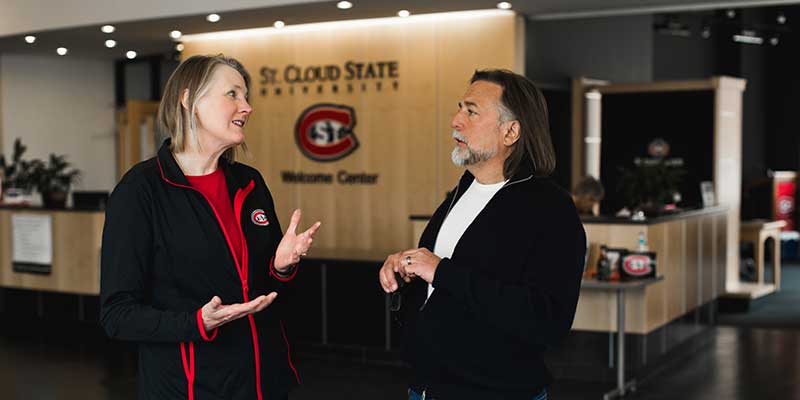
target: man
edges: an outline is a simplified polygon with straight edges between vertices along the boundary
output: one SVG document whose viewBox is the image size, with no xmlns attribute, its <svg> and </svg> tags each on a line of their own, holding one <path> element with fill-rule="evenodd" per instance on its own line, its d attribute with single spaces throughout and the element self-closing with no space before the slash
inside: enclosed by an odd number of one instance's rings
<svg viewBox="0 0 800 400">
<path fill-rule="evenodd" d="M 549 134 L 546 104 L 540 91 L 526 78 L 505 70 L 476 71 L 451 123 L 455 147 L 452 152 L 453 163 L 467 168 L 459 183 L 434 213 L 420 240 L 419 248 L 390 255 L 379 272 L 380 283 L 387 293 L 397 292 L 401 284 L 409 283 L 400 302 L 404 333 L 403 353 L 413 370 L 408 399 L 546 399 L 551 377 L 542 360 L 543 351 L 566 336 L 572 324 L 579 292 L 585 249 L 585 234 L 570 196 L 546 178 L 554 168 L 555 158 Z"/>
</svg>

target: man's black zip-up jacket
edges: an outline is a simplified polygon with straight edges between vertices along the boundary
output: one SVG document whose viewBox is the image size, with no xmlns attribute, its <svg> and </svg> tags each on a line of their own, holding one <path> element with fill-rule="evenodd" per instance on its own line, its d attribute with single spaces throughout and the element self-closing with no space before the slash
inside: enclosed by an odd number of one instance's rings
<svg viewBox="0 0 800 400">
<path fill-rule="evenodd" d="M 550 383 L 552 378 L 543 361 L 543 351 L 564 338 L 570 330 L 578 299 L 585 252 L 585 234 L 570 195 L 545 178 L 534 177 L 530 168 L 523 168 L 499 190 L 461 236 L 451 257 L 440 260 L 432 284 L 435 290 L 426 302 L 427 284 L 419 278 L 405 289 L 401 311 L 404 327 L 403 352 L 414 372 L 412 387 L 425 390 L 430 397 L 440 399 L 531 399 Z M 437 209 L 421 237 L 419 245 L 432 251 L 444 219 L 475 178 L 467 171 L 455 189 Z"/>
<path fill-rule="evenodd" d="M 108 203 L 102 245 L 101 274 L 101 323 L 109 337 L 139 342 L 139 398 L 156 400 L 175 399 L 282 399 L 299 380 L 292 364 L 289 346 L 281 319 L 281 296 L 263 311 L 225 324 L 211 332 L 204 332 L 200 310 L 216 294 L 226 304 L 242 303 L 273 291 L 279 292 L 291 278 L 278 275 L 271 264 L 282 235 L 269 190 L 258 171 L 240 163 L 230 163 L 220 157 L 219 165 L 225 176 L 235 216 L 242 229 L 242 265 L 235 258 L 216 211 L 203 194 L 192 188 L 169 151 L 169 141 L 165 141 L 156 157 L 138 164 L 126 173 L 113 192 Z M 267 221 L 254 216 L 265 213 Z"/>
</svg>

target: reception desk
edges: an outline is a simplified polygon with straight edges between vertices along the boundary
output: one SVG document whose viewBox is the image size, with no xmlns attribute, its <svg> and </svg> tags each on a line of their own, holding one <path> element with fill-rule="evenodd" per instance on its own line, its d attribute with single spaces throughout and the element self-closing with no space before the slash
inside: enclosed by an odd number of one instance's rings
<svg viewBox="0 0 800 400">
<path fill-rule="evenodd" d="M 701 306 L 712 301 L 725 291 L 725 272 L 727 245 L 726 239 L 727 207 L 709 207 L 641 221 L 634 221 L 627 218 L 603 217 L 584 217 L 583 222 L 591 250 L 602 244 L 615 248 L 636 249 L 640 233 L 644 234 L 650 251 L 656 252 L 657 260 L 657 275 L 663 277 L 662 281 L 629 293 L 626 299 L 627 320 L 626 326 L 629 333 L 647 334 Z M 572 329 L 582 331 L 608 332 L 616 330 L 616 297 L 612 292 L 589 289 L 582 289 Z M 590 251 L 589 271 L 596 260 L 595 251 Z"/>
<path fill-rule="evenodd" d="M 85 295 L 98 295 L 100 284 L 100 250 L 104 217 L 104 211 L 62 210 L 51 210 L 38 208 L 0 207 L 0 287 Z M 13 265 L 13 246 L 14 234 L 12 230 L 12 216 L 44 216 L 50 218 L 51 246 L 51 262 L 47 273 L 20 272 Z"/>
<path fill-rule="evenodd" d="M 617 379 L 620 391 L 620 366 L 625 365 L 625 379 L 633 379 L 652 373 L 669 359 L 690 353 L 705 345 L 705 334 L 716 322 L 717 308 L 715 299 L 725 291 L 725 279 L 727 244 L 726 238 L 728 207 L 709 207 L 641 221 L 611 217 L 584 217 L 583 221 L 590 247 L 589 275 L 597 257 L 593 254 L 601 244 L 616 248 L 636 249 L 640 233 L 644 234 L 650 251 L 656 252 L 658 278 L 655 282 L 625 290 L 624 307 L 617 307 L 618 294 L 588 279 L 584 280 L 571 333 L 563 343 L 549 353 L 548 361 L 557 376 L 583 380 L 612 382 Z M 625 349 L 618 348 L 619 337 L 617 333 L 619 310 L 624 310 Z M 624 354 L 624 362 L 620 362 L 620 354 Z"/>
</svg>

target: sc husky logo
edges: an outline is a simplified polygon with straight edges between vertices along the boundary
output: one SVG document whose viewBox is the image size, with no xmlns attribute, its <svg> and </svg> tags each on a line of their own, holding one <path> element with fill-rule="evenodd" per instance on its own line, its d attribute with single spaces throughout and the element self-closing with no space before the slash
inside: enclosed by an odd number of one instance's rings
<svg viewBox="0 0 800 400">
<path fill-rule="evenodd" d="M 334 161 L 345 157 L 354 151 L 359 144 L 353 130 L 356 124 L 355 111 L 350 106 L 322 103 L 313 105 L 305 110 L 299 117 L 295 126 L 295 140 L 302 153 L 310 159 L 322 162 Z"/>
<path fill-rule="evenodd" d="M 643 276 L 648 274 L 652 272 L 651 261 L 650 257 L 643 255 L 632 255 L 624 258 L 623 267 L 626 273 L 635 276 Z"/>
<path fill-rule="evenodd" d="M 267 226 L 269 223 L 266 215 L 263 209 L 255 209 L 251 214 L 251 221 L 255 224 L 259 226 Z"/>
<path fill-rule="evenodd" d="M 787 196 L 783 196 L 778 198 L 778 209 L 780 214 L 790 214 L 793 210 L 794 206 L 792 197 Z"/>
</svg>

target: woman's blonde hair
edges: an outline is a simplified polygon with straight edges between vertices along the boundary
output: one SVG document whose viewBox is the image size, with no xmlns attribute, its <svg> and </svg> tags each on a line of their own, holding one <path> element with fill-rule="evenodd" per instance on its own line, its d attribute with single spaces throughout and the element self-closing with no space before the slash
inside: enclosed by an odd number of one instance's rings
<svg viewBox="0 0 800 400">
<path fill-rule="evenodd" d="M 244 67 L 238 60 L 220 55 L 199 55 L 191 57 L 182 62 L 172 74 L 166 84 L 163 96 L 159 106 L 156 121 L 156 132 L 160 141 L 171 137 L 171 150 L 177 154 L 184 151 L 190 139 L 198 148 L 200 144 L 196 132 L 197 121 L 196 112 L 196 107 L 199 101 L 208 91 L 214 71 L 221 66 L 228 66 L 239 72 L 245 82 L 246 89 L 249 93 L 251 79 L 249 74 Z M 230 161 L 236 161 L 237 150 L 246 154 L 247 150 L 246 143 L 224 151 L 223 156 Z M 185 109 L 181 101 L 184 91 L 188 91 Z"/>
</svg>

